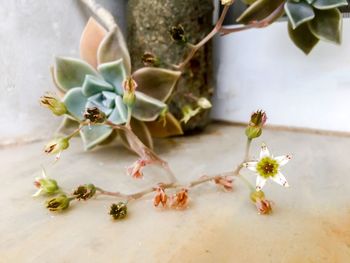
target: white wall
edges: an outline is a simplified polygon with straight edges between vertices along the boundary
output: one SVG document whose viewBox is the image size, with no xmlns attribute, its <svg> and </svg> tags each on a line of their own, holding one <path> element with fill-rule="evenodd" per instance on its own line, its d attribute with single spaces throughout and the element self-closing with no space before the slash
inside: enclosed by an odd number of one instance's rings
<svg viewBox="0 0 350 263">
<path fill-rule="evenodd" d="M 321 42 L 317 45 L 310 55 L 306 56 L 294 46 L 289 39 L 285 22 L 280 22 L 264 29 L 254 29 L 221 37 L 215 38 L 215 47 L 216 93 L 214 99 L 214 107 L 212 115 L 215 119 L 237 122 L 246 122 L 253 110 L 261 108 L 267 111 L 270 124 L 312 128 L 337 131 L 350 131 L 350 19 L 344 19 L 343 43 L 340 47 L 329 43 Z"/>
<path fill-rule="evenodd" d="M 51 91 L 55 90 L 50 78 L 49 69 L 55 55 L 61 55 L 78 56 L 78 46 L 81 32 L 90 14 L 81 4 L 79 0 L 0 0 L 0 104 L 0 144 L 16 141 L 30 140 L 50 136 L 57 126 L 59 119 L 54 117 L 46 110 L 39 107 L 38 98 L 46 91 Z M 124 9 L 126 0 L 100 0 L 98 1 L 114 13 L 124 28 Z"/>
</svg>

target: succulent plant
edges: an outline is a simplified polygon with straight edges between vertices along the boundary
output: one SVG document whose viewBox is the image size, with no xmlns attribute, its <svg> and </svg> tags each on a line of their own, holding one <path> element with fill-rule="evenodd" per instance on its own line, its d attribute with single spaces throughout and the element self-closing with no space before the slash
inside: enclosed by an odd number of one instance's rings
<svg viewBox="0 0 350 263">
<path fill-rule="evenodd" d="M 53 71 L 54 82 L 61 91 L 65 93 L 62 101 L 66 106 L 68 113 L 62 127 L 66 128 L 72 121 L 83 121 L 83 115 L 86 109 L 96 107 L 107 116 L 107 119 L 115 124 L 126 124 L 128 116 L 128 107 L 123 101 L 123 81 L 130 77 L 137 82 L 137 88 L 135 92 L 136 100 L 131 112 L 132 116 L 131 127 L 136 135 L 148 146 L 152 148 L 151 132 L 160 137 L 182 134 L 181 126 L 177 120 L 168 112 L 166 103 L 176 84 L 182 72 L 158 68 L 148 67 L 141 68 L 132 73 L 130 63 L 130 57 L 123 37 L 117 25 L 107 32 L 95 19 L 90 18 L 82 34 L 80 45 L 80 51 L 81 59 L 64 57 L 57 57 Z M 101 143 L 114 134 L 111 127 L 104 125 L 99 126 L 83 127 L 80 132 L 86 151 Z M 145 123 L 149 122 L 150 130 Z M 164 120 L 159 120 L 160 116 Z"/>
</svg>

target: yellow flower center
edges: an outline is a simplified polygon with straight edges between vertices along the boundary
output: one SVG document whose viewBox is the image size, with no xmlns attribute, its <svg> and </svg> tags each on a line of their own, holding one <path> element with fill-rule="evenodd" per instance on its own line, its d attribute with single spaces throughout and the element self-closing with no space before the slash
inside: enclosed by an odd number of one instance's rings
<svg viewBox="0 0 350 263">
<path fill-rule="evenodd" d="M 273 159 L 269 157 L 264 157 L 258 162 L 257 167 L 257 171 L 263 178 L 267 178 L 275 176 L 278 172 L 279 165 L 276 160 Z"/>
</svg>

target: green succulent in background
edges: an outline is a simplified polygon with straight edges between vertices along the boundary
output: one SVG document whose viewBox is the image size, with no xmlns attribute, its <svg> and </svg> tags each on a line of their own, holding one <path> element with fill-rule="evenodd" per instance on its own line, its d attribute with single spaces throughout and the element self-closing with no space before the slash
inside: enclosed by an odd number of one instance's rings
<svg viewBox="0 0 350 263">
<path fill-rule="evenodd" d="M 236 20 L 238 21 L 247 24 L 253 21 L 259 21 L 271 15 L 279 6 L 283 5 L 284 9 L 281 9 L 274 19 L 276 19 L 283 15 L 285 10 L 289 21 L 288 24 L 288 32 L 291 39 L 296 46 L 302 50 L 305 54 L 309 54 L 311 51 L 320 40 L 332 42 L 333 43 L 340 44 L 342 31 L 342 16 L 337 7 L 347 6 L 348 4 L 346 0 L 267 0 L 256 0 L 254 1 L 249 1 L 250 5 L 246 11 Z"/>
<path fill-rule="evenodd" d="M 108 32 L 95 20 L 90 18 L 82 35 L 80 46 L 81 59 L 62 57 L 57 57 L 53 72 L 55 82 L 59 89 L 65 94 L 62 100 L 68 111 L 67 117 L 61 127 L 61 132 L 69 126 L 84 119 L 83 115 L 86 109 L 96 107 L 105 114 L 108 120 L 115 124 L 126 124 L 128 117 L 128 108 L 123 101 L 123 82 L 130 76 L 137 82 L 137 88 L 135 95 L 136 99 L 131 111 L 132 119 L 130 123 L 134 132 L 147 146 L 152 147 L 151 133 L 153 125 L 160 118 L 170 119 L 167 125 L 157 125 L 157 132 L 160 137 L 182 134 L 181 126 L 178 121 L 167 113 L 167 100 L 171 94 L 181 74 L 179 71 L 148 67 L 141 68 L 132 73 L 130 67 L 130 57 L 123 38 L 117 26 Z M 86 151 L 114 136 L 112 127 L 104 125 L 99 126 L 83 127 L 80 132 Z M 145 123 L 151 123 L 149 130 Z"/>
</svg>

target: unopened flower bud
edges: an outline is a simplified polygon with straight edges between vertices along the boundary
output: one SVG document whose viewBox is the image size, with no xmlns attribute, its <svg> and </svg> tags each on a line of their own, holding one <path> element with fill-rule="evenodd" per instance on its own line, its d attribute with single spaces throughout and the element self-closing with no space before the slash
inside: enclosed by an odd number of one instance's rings
<svg viewBox="0 0 350 263">
<path fill-rule="evenodd" d="M 71 199 L 66 196 L 67 195 L 61 194 L 63 195 L 60 195 L 47 201 L 46 204 L 46 208 L 50 210 L 51 211 L 62 211 L 68 208 L 70 203 Z"/>
<path fill-rule="evenodd" d="M 60 137 L 62 138 L 58 138 L 54 140 L 53 140 L 46 145 L 45 149 L 45 153 L 52 154 L 60 153 L 61 152 L 69 147 L 69 139 L 64 137 Z"/>
<path fill-rule="evenodd" d="M 155 67 L 159 66 L 160 63 L 159 60 L 153 53 L 149 52 L 145 52 L 142 57 L 142 61 L 144 65 L 144 66 L 149 67 L 153 66 Z"/>
<path fill-rule="evenodd" d="M 38 196 L 41 194 L 45 194 L 50 195 L 55 194 L 59 191 L 59 187 L 56 181 L 57 180 L 52 179 L 47 177 L 44 168 L 42 171 L 42 177 L 38 178 L 35 179 L 34 184 L 38 189 L 39 187 L 38 191 L 32 196 Z"/>
<path fill-rule="evenodd" d="M 68 112 L 66 107 L 64 103 L 54 96 L 50 95 L 45 95 L 40 98 L 40 104 L 45 107 L 52 111 L 54 115 L 60 116 L 65 114 Z"/>
<path fill-rule="evenodd" d="M 172 196 L 170 200 L 170 207 L 177 209 L 182 209 L 186 208 L 189 202 L 188 190 L 184 188 Z"/>
<path fill-rule="evenodd" d="M 259 214 L 263 215 L 268 214 L 270 214 L 272 211 L 271 201 L 265 199 L 265 195 L 263 191 L 255 191 L 251 193 L 250 197 L 253 203 L 254 203 Z"/>
<path fill-rule="evenodd" d="M 73 195 L 76 199 L 81 200 L 87 200 L 91 198 L 95 195 L 96 191 L 96 187 L 92 184 L 88 184 L 86 185 L 82 185 L 78 187 L 78 188 L 74 190 Z"/>
<path fill-rule="evenodd" d="M 157 207 L 158 207 L 159 204 L 162 204 L 163 207 L 166 207 L 168 198 L 163 187 L 159 186 L 156 190 L 156 194 L 153 200 L 154 206 Z"/>
<path fill-rule="evenodd" d="M 204 97 L 202 97 L 198 99 L 197 103 L 200 108 L 204 109 L 208 109 L 212 107 L 212 105 L 210 101 L 206 98 Z"/>
<path fill-rule="evenodd" d="M 226 191 L 232 191 L 233 189 L 233 178 L 229 176 L 217 176 L 214 180 L 214 182 L 218 185 L 219 185 L 223 186 Z"/>
<path fill-rule="evenodd" d="M 267 116 L 265 112 L 261 110 L 258 110 L 251 115 L 251 118 L 247 128 L 246 127 L 245 133 L 248 138 L 249 139 L 253 139 L 259 137 L 262 133 L 262 129 L 266 122 L 267 118 Z"/>
<path fill-rule="evenodd" d="M 118 204 L 113 204 L 111 205 L 109 214 L 116 220 L 125 218 L 127 215 L 127 204 L 123 202 L 119 202 Z"/>
<path fill-rule="evenodd" d="M 137 87 L 137 83 L 135 81 L 132 77 L 128 77 L 123 83 L 123 88 L 124 92 L 123 97 L 123 101 L 127 106 L 132 107 L 135 103 L 136 100 L 135 91 Z"/>
<path fill-rule="evenodd" d="M 187 41 L 187 39 L 185 35 L 185 31 L 182 25 L 178 24 L 180 25 L 174 26 L 172 26 L 169 30 L 169 32 L 173 40 L 177 42 L 186 43 Z"/>
<path fill-rule="evenodd" d="M 101 111 L 96 107 L 90 107 L 92 108 L 87 108 L 83 114 L 85 120 L 89 120 L 92 123 L 103 123 L 106 119 L 107 118 L 105 113 Z"/>
</svg>

